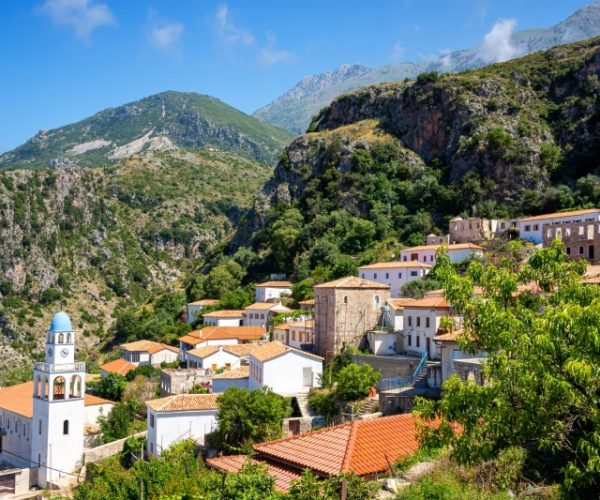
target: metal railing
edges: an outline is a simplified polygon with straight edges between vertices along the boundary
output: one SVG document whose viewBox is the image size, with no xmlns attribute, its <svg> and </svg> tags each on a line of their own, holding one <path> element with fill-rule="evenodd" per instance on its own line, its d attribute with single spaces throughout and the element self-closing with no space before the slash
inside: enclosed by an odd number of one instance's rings
<svg viewBox="0 0 600 500">
<path fill-rule="evenodd" d="M 424 353 L 422 356 L 419 364 L 415 370 L 412 377 L 412 383 L 415 384 L 419 377 L 428 360 L 428 354 Z"/>
<path fill-rule="evenodd" d="M 79 362 L 64 364 L 56 364 L 56 365 L 43 362 L 35 362 L 34 365 L 34 369 L 40 371 L 51 373 L 71 372 L 76 371 L 85 371 L 85 362 Z"/>
<path fill-rule="evenodd" d="M 422 371 L 426 366 L 428 359 L 427 353 L 423 353 L 421 357 L 420 361 L 412 375 L 386 378 L 380 380 L 379 387 L 380 392 L 394 389 L 398 389 L 412 386 L 416 383 L 420 376 Z"/>
</svg>

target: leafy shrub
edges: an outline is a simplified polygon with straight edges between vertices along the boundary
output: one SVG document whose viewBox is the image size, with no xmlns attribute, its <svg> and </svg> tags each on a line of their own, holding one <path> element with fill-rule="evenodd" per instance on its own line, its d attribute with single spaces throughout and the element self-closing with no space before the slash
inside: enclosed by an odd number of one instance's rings
<svg viewBox="0 0 600 500">
<path fill-rule="evenodd" d="M 375 371 L 369 364 L 360 364 L 352 363 L 341 369 L 337 375 L 337 382 L 336 391 L 338 398 L 348 401 L 354 401 L 367 396 L 372 387 L 376 386 L 380 377 L 380 373 Z"/>
</svg>

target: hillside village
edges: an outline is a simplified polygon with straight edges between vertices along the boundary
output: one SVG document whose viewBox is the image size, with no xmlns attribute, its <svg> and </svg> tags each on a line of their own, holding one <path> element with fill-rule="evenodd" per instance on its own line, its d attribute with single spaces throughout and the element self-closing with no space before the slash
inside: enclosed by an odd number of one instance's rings
<svg viewBox="0 0 600 500">
<path fill-rule="evenodd" d="M 240 310 L 221 310 L 217 299 L 204 299 L 189 303 L 180 320 L 194 326 L 172 346 L 145 338 L 119 345 L 117 358 L 100 365 L 100 375 L 88 375 L 85 364 L 75 360 L 76 331 L 65 311 L 55 315 L 45 335 L 45 359 L 33 365 L 33 380 L 0 389 L 0 489 L 13 495 L 26 494 L 31 488 L 66 489 L 81 481 L 88 466 L 123 451 L 127 438 L 109 439 L 107 422 L 122 403 L 107 397 L 107 388 L 120 386 L 120 395 L 143 379 L 151 385 L 135 414 L 135 434 L 142 444 L 137 459 L 160 457 L 176 444 L 191 440 L 213 469 L 231 474 L 243 472 L 248 460 L 263 466 L 279 492 L 286 493 L 307 469 L 320 478 L 349 473 L 381 484 L 389 494 L 397 493 L 404 481 L 382 479 L 396 476 L 389 465 L 418 452 L 417 417 L 411 411 L 416 398 L 438 399 L 443 383 L 453 375 L 481 386 L 486 384 L 486 352 L 469 349 L 463 341 L 463 315 L 444 289 L 425 290 L 419 298 L 406 296 L 412 282 L 426 282 L 442 260 L 460 270 L 469 262 L 490 263 L 499 261 L 493 250 L 500 241 L 523 241 L 522 265 L 540 250 L 555 248 L 559 241 L 567 260 L 589 263 L 582 282 L 595 285 L 600 277 L 596 264 L 600 256 L 600 209 L 586 209 L 508 220 L 493 220 L 475 217 L 450 219 L 447 235 L 427 235 L 427 245 L 403 248 L 397 260 L 360 266 L 356 275 L 314 285 L 314 298 L 293 303 L 290 299 L 294 285 L 280 276 L 255 285 L 255 302 Z M 254 443 L 244 454 L 232 453 L 217 440 L 222 398 L 233 390 L 271 392 L 289 402 L 290 410 L 279 423 L 283 438 Z M 339 401 L 335 411 L 325 410 L 322 396 L 335 394 L 331 379 L 334 367 L 343 359 L 346 366 L 374 374 L 353 398 Z M 517 285 L 515 294 L 539 295 L 546 292 L 533 281 Z M 485 297 L 485 290 L 474 288 L 473 296 Z"/>
</svg>

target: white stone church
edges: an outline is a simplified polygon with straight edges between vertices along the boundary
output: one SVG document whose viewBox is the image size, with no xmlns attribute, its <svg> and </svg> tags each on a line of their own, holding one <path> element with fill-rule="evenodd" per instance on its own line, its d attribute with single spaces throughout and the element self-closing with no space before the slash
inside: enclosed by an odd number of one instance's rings
<svg viewBox="0 0 600 500">
<path fill-rule="evenodd" d="M 45 361 L 34 363 L 34 377 L 32 381 L 0 389 L 0 460 L 5 468 L 14 467 L 29 470 L 29 483 L 44 488 L 52 486 L 60 477 L 67 477 L 82 466 L 84 454 L 84 435 L 87 426 L 96 426 L 98 415 L 109 412 L 114 403 L 85 394 L 85 363 L 75 361 L 75 336 L 69 316 L 64 312 L 59 312 L 53 318 L 46 336 Z M 4 478 L 0 476 L 0 488 Z"/>
</svg>

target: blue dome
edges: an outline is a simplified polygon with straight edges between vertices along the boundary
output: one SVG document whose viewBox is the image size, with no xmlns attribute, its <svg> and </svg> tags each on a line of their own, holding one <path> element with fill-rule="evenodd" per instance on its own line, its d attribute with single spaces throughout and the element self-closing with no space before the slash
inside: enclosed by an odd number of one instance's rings
<svg viewBox="0 0 600 500">
<path fill-rule="evenodd" d="M 50 326 L 49 331 L 54 332 L 72 332 L 72 327 L 70 319 L 67 313 L 62 311 L 54 315 Z"/>
</svg>

